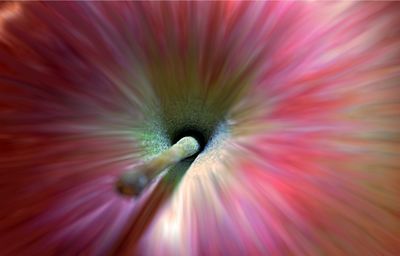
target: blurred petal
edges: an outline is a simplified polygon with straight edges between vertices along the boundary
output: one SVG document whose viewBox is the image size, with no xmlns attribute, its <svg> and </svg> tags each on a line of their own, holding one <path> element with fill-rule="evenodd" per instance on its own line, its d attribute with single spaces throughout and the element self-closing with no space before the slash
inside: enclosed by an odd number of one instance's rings
<svg viewBox="0 0 400 256">
<path fill-rule="evenodd" d="M 0 4 L 0 203 L 0 255 L 110 255 L 398 255 L 400 251 L 400 176 L 399 172 L 400 134 L 400 29 L 399 4 L 380 2 L 58 2 L 51 3 L 18 2 Z M 209 143 L 193 163 L 182 162 L 159 177 L 139 199 L 125 199 L 115 192 L 114 183 L 119 175 L 165 150 L 180 133 L 188 129 L 200 132 Z"/>
</svg>

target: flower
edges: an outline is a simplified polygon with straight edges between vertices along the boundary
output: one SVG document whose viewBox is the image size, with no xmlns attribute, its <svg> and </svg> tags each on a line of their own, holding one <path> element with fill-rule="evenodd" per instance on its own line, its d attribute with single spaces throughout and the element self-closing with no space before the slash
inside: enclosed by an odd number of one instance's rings
<svg viewBox="0 0 400 256">
<path fill-rule="evenodd" d="M 340 2 L 336 3 L 302 2 L 66 2 L 43 3 L 18 2 L 2 4 L 0 14 L 0 164 L 1 186 L 0 255 L 133 255 L 397 255 L 400 249 L 399 189 L 400 71 L 400 5 L 396 3 Z M 159 176 L 140 197 L 129 199 L 118 194 L 114 188 L 116 180 L 120 175 L 155 157 L 186 135 L 195 136 L 204 149 L 197 156 L 181 162 Z"/>
</svg>

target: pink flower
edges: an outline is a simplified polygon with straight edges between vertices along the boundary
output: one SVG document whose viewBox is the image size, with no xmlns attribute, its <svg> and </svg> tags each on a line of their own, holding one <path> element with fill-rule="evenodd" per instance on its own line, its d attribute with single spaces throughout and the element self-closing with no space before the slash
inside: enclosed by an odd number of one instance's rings
<svg viewBox="0 0 400 256">
<path fill-rule="evenodd" d="M 398 3 L 370 2 L 53 2 L 16 2 L 0 4 L 0 210 L 0 255 L 379 255 L 400 255 L 400 132 L 400 7 Z M 161 175 L 139 198 L 129 199 L 118 194 L 114 187 L 117 177 L 162 152 L 184 133 L 195 133 L 204 139 L 204 150 L 194 159 L 182 162 Z"/>
</svg>

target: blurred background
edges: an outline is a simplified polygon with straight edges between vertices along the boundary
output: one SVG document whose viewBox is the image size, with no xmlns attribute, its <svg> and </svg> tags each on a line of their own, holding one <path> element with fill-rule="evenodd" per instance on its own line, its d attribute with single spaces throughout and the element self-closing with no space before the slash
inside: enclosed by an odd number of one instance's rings
<svg viewBox="0 0 400 256">
<path fill-rule="evenodd" d="M 400 4 L 396 2 L 322 2 L 316 1 L 262 2 L 2 2 L 0 9 L 0 255 L 278 255 L 400 255 Z M 119 176 L 157 157 L 180 138 L 190 133 L 202 142 L 202 152 L 161 172 L 139 196 L 129 197 L 119 194 L 114 187 Z"/>
</svg>

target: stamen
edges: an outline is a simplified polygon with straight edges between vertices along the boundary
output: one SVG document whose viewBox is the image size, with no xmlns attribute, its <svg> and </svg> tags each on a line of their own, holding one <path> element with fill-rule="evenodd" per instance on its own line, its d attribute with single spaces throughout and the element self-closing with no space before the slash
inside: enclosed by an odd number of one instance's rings
<svg viewBox="0 0 400 256">
<path fill-rule="evenodd" d="M 200 150 L 200 146 L 197 140 L 192 137 L 188 136 L 182 138 L 176 143 L 157 157 L 150 161 L 139 167 L 135 170 L 122 174 L 116 184 L 117 190 L 122 194 L 132 196 L 136 196 L 140 194 L 154 178 L 167 168 L 174 165 L 184 159 L 194 155 Z"/>
</svg>

